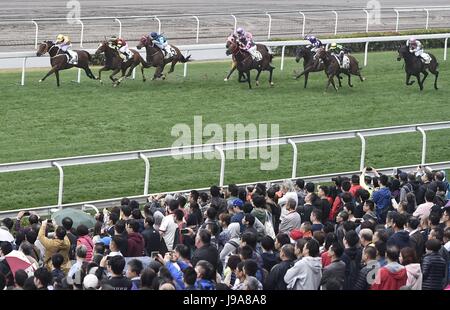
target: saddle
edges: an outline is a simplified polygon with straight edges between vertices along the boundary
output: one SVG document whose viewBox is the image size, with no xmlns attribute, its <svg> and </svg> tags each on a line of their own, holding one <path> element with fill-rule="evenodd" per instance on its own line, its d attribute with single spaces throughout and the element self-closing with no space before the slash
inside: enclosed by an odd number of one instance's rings
<svg viewBox="0 0 450 310">
<path fill-rule="evenodd" d="M 342 64 L 338 55 L 334 54 L 334 56 L 339 64 L 341 69 L 346 69 L 346 70 L 350 68 L 350 60 L 348 56 L 345 53 L 343 57 Z"/>
<path fill-rule="evenodd" d="M 66 53 L 67 63 L 69 64 L 76 65 L 78 62 L 78 53 L 74 51 L 70 50 L 67 50 Z M 71 60 L 68 54 L 72 57 Z"/>
<path fill-rule="evenodd" d="M 431 57 L 428 53 L 422 53 L 419 57 L 423 63 L 427 65 L 431 63 L 432 58 Z"/>
<path fill-rule="evenodd" d="M 167 45 L 165 49 L 166 53 L 165 54 L 164 59 L 168 59 L 176 55 L 176 51 L 171 45 Z"/>
</svg>

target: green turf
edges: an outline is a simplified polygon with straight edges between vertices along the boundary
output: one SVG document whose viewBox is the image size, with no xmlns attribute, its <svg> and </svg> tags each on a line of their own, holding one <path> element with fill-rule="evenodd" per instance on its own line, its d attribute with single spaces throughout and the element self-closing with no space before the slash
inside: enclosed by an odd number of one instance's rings
<svg viewBox="0 0 450 310">
<path fill-rule="evenodd" d="M 450 120 L 450 110 L 448 106 L 450 62 L 442 62 L 442 50 L 434 50 L 441 63 L 440 91 L 433 90 L 431 75 L 422 94 L 416 85 L 405 87 L 402 63 L 395 60 L 396 54 L 391 52 L 369 54 L 369 65 L 362 71 L 368 80 L 361 84 L 355 77 L 353 90 L 346 85 L 336 93 L 330 89 L 328 93 L 324 93 L 325 80 L 322 72 L 311 75 L 308 89 L 303 89 L 303 80 L 292 80 L 292 72 L 300 66 L 292 59 L 286 59 L 284 72 L 279 70 L 279 58 L 275 59 L 274 89 L 268 86 L 266 73 L 262 73 L 261 86 L 250 91 L 245 84 L 237 84 L 235 75 L 227 84 L 222 80 L 229 67 L 229 62 L 189 64 L 187 78 L 182 77 L 183 65 L 178 65 L 174 73 L 164 81 L 149 81 L 143 84 L 138 73 L 135 81 L 129 80 L 118 88 L 112 88 L 110 84 L 101 85 L 84 77 L 80 85 L 69 81 L 75 78 L 76 70 L 61 73 L 62 87 L 58 89 L 53 76 L 40 85 L 37 81 L 43 76 L 43 71 L 28 72 L 25 87 L 19 86 L 20 72 L 0 73 L 1 104 L 0 125 L 0 163 L 163 147 L 170 147 L 175 139 L 171 134 L 171 127 L 178 123 L 193 124 L 193 115 L 203 115 L 203 123 L 217 123 L 223 126 L 228 123 L 280 124 L 280 135 L 288 135 Z M 144 164 L 141 160 L 118 163 L 65 168 L 65 182 L 64 203 L 141 194 L 143 190 Z M 56 169 L 0 174 L 1 209 L 56 204 L 58 173 Z M 150 192 L 155 192 L 208 186 L 218 182 L 220 164 L 218 160 L 175 160 L 170 157 L 151 160 Z M 313 143 L 299 146 L 298 176 L 356 170 L 359 166 L 360 144 L 358 138 L 344 141 Z M 381 167 L 419 163 L 422 136 L 418 133 L 368 138 L 366 164 Z M 225 183 L 263 180 L 290 176 L 292 153 L 290 146 L 280 147 L 280 166 L 275 171 L 259 171 L 260 160 L 227 160 Z M 427 162 L 449 160 L 450 142 L 449 131 L 429 132 Z M 153 71 L 147 71 L 148 78 L 152 75 Z M 362 63 L 362 55 L 356 56 Z"/>
</svg>

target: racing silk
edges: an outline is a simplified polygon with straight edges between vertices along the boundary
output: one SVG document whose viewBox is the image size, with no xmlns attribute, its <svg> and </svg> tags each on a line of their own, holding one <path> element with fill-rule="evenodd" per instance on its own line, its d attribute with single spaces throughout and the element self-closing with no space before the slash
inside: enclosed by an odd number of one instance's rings
<svg viewBox="0 0 450 310">
<path fill-rule="evenodd" d="M 67 51 L 71 46 L 71 42 L 69 37 L 67 36 L 63 36 L 63 40 L 61 41 L 56 41 L 55 44 L 58 48 L 64 52 L 68 52 Z"/>
<path fill-rule="evenodd" d="M 311 46 L 316 49 L 321 47 L 322 46 L 322 42 L 318 39 L 317 38 L 314 42 L 311 38 L 311 40 L 308 41 L 310 41 L 310 45 L 308 46 Z"/>
<path fill-rule="evenodd" d="M 337 44 L 335 48 L 334 46 L 334 48 L 330 46 L 329 48 L 329 52 L 330 51 L 336 54 L 340 54 L 343 50 L 344 49 L 342 45 L 338 44 Z"/>
<path fill-rule="evenodd" d="M 159 34 L 154 40 L 153 38 L 154 43 L 159 46 L 163 46 L 167 44 L 167 40 L 163 35 Z"/>
<path fill-rule="evenodd" d="M 246 50 L 248 50 L 254 46 L 255 46 L 255 43 L 253 41 L 253 35 L 249 32 L 245 32 L 244 34 L 240 36 L 238 34 L 238 39 L 244 46 L 243 48 Z"/>
<path fill-rule="evenodd" d="M 423 46 L 422 43 L 418 40 L 416 40 L 416 44 L 415 45 L 411 44 L 409 40 L 407 41 L 407 45 L 409 48 L 411 53 L 415 53 L 417 57 L 423 50 Z"/>
</svg>

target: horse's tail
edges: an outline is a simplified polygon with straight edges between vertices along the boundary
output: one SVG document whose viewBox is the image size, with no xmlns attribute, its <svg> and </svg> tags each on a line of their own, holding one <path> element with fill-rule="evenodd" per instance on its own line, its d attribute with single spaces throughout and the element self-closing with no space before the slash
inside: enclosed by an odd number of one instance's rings
<svg viewBox="0 0 450 310">
<path fill-rule="evenodd" d="M 190 60 L 191 55 L 189 55 L 185 57 L 180 53 L 180 62 L 183 63 L 189 62 Z"/>
</svg>

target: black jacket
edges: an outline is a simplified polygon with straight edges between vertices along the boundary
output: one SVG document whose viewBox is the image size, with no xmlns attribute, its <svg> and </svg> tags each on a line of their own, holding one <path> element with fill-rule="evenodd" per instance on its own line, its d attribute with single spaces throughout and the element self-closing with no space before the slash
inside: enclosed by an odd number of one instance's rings
<svg viewBox="0 0 450 310">
<path fill-rule="evenodd" d="M 346 264 L 342 261 L 338 259 L 334 261 L 323 269 L 322 277 L 320 285 L 326 287 L 326 285 L 330 280 L 334 280 L 340 283 L 341 287 L 345 286 L 344 285 L 345 279 Z"/>
<path fill-rule="evenodd" d="M 415 248 L 417 255 L 417 257 L 422 257 L 425 251 L 425 241 L 424 241 L 422 233 L 418 230 L 410 236 L 411 245 Z"/>
<path fill-rule="evenodd" d="M 396 245 L 399 249 L 399 250 L 403 249 L 403 248 L 412 246 L 408 232 L 404 230 L 399 230 L 401 231 L 396 232 L 389 238 L 387 242 L 387 246 Z"/>
<path fill-rule="evenodd" d="M 357 280 L 353 287 L 354 290 L 368 290 L 370 287 L 367 277 L 370 271 L 374 270 L 378 267 L 379 269 L 379 263 L 375 260 L 371 261 L 361 269 Z M 372 272 L 373 276 L 373 280 L 375 279 L 374 277 L 376 274 L 376 272 Z"/>
<path fill-rule="evenodd" d="M 210 244 L 207 244 L 200 248 L 196 249 L 191 260 L 192 265 L 195 266 L 199 260 L 205 260 L 212 264 L 214 268 L 214 272 L 218 271 L 219 254 L 217 248 Z"/>
<path fill-rule="evenodd" d="M 294 265 L 294 261 L 282 261 L 282 262 L 275 265 L 270 271 L 268 275 L 264 285 L 264 289 L 269 290 L 286 290 L 287 286 L 284 280 L 284 277 L 288 269 L 289 269 Z"/>
<path fill-rule="evenodd" d="M 362 251 L 361 247 L 354 247 L 350 248 L 344 249 L 344 253 L 341 259 L 346 265 L 345 275 L 344 290 L 351 290 L 356 282 L 361 268 L 361 263 Z"/>
<path fill-rule="evenodd" d="M 269 273 L 273 267 L 278 263 L 279 263 L 279 258 L 275 253 L 271 253 L 265 252 L 261 254 L 261 257 L 263 261 L 263 266 Z"/>
<path fill-rule="evenodd" d="M 159 232 L 157 231 L 152 227 L 145 229 L 142 233 L 145 243 L 145 254 L 146 256 L 150 256 L 152 251 L 159 251 L 160 249 L 161 244 L 161 240 Z"/>
<path fill-rule="evenodd" d="M 446 271 L 447 266 L 445 261 L 438 252 L 433 252 L 424 256 L 422 264 L 422 271 L 423 275 L 422 290 L 442 290 L 446 281 L 445 277 Z"/>
</svg>

